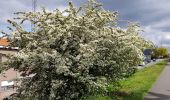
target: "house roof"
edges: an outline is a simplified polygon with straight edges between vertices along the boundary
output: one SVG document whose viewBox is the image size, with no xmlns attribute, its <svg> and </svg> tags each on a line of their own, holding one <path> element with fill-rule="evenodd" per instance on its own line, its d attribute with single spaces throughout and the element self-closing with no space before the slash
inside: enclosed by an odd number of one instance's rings
<svg viewBox="0 0 170 100">
<path fill-rule="evenodd" d="M 1 39 L 0 40 L 0 46 L 8 46 L 9 45 L 9 41 L 7 39 L 3 38 Z"/>
<path fill-rule="evenodd" d="M 10 47 L 9 45 L 10 43 L 7 38 L 0 38 L 0 50 L 15 50 L 15 51 L 19 49 L 18 47 Z"/>
</svg>

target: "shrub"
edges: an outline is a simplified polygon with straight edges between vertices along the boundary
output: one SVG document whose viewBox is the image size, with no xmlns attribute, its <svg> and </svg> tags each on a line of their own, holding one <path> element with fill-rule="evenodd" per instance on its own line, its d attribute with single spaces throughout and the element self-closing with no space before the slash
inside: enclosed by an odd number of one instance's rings
<svg viewBox="0 0 170 100">
<path fill-rule="evenodd" d="M 101 4 L 94 1 L 89 1 L 87 5 L 84 6 L 77 9 L 73 6 L 71 2 L 69 4 L 69 8 L 62 12 L 58 10 L 54 10 L 53 12 L 47 12 L 44 8 L 42 12 L 31 13 L 33 12 L 21 12 L 15 13 L 20 17 L 16 18 L 22 22 L 20 24 L 15 21 L 8 20 L 13 26 L 14 32 L 13 30 L 14 35 L 8 35 L 9 40 L 10 38 L 11 46 L 19 47 L 19 52 L 9 58 L 9 59 L 4 65 L 5 69 L 13 68 L 20 73 L 24 77 L 31 75 L 34 76 L 20 80 L 21 84 L 18 89 L 16 94 L 12 97 L 18 100 L 74 100 L 82 97 L 91 93 L 95 91 L 106 90 L 108 80 L 109 81 L 115 81 L 123 78 L 134 72 L 135 66 L 137 66 L 143 58 L 142 49 L 151 44 L 146 41 L 138 35 L 139 33 L 139 28 L 136 24 L 131 24 L 126 30 L 116 27 L 117 12 L 106 11 L 102 9 Z M 26 30 L 21 26 L 24 21 L 29 21 L 35 25 L 34 31 L 30 32 Z"/>
</svg>

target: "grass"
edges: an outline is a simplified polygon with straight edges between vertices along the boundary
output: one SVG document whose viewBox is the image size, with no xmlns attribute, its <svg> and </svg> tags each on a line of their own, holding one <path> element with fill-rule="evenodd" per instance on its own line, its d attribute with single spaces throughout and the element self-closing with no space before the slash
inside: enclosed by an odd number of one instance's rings
<svg viewBox="0 0 170 100">
<path fill-rule="evenodd" d="M 108 96 L 104 96 L 99 95 L 95 96 L 91 96 L 86 100 L 113 100 Z"/>
<path fill-rule="evenodd" d="M 164 66 L 168 63 L 165 61 L 161 61 L 154 65 L 152 65 L 140 70 L 137 72 L 132 76 L 124 80 L 120 81 L 121 88 L 118 90 L 125 94 L 125 95 L 118 98 L 121 100 L 143 100 L 144 97 L 148 92 L 160 74 L 164 68 Z M 89 100 L 111 100 L 111 97 L 106 97 L 102 96 L 98 95 L 100 96 L 93 96 L 88 99 Z M 127 93 L 128 95 L 128 96 L 126 95 Z"/>
<path fill-rule="evenodd" d="M 154 65 L 152 65 L 139 71 L 136 73 L 131 77 L 127 79 L 120 82 L 120 83 L 122 87 L 120 90 L 123 91 L 127 91 L 125 92 L 131 93 L 131 95 L 121 99 L 126 100 L 143 100 L 144 97 L 148 92 L 152 86 L 153 84 L 156 80 L 164 68 L 164 66 L 165 66 L 167 62 L 166 61 L 162 61 Z"/>
</svg>

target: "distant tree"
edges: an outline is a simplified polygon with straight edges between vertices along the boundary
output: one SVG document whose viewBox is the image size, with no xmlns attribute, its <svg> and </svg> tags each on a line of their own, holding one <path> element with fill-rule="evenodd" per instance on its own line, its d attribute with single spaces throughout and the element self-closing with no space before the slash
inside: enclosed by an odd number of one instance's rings
<svg viewBox="0 0 170 100">
<path fill-rule="evenodd" d="M 153 49 L 153 53 L 152 57 L 155 58 L 161 58 L 159 57 L 164 58 L 168 56 L 168 49 L 164 47 L 160 47 Z"/>
<path fill-rule="evenodd" d="M 74 100 L 98 90 L 106 90 L 107 82 L 110 81 L 116 81 L 125 77 L 129 75 L 133 74 L 134 70 L 143 58 L 142 50 L 147 47 L 153 45 L 141 37 L 140 38 L 139 31 L 140 33 L 139 26 L 132 24 L 125 30 L 117 27 L 116 25 L 117 13 L 115 12 L 106 11 L 102 8 L 100 4 L 92 0 L 88 4 L 81 8 L 77 9 L 73 6 L 71 2 L 69 4 L 69 8 L 62 12 L 58 10 L 54 10 L 53 12 L 47 12 L 44 8 L 42 12 L 31 13 L 33 12 L 23 12 L 15 13 L 19 16 L 17 19 L 21 20 L 21 24 L 14 21 L 8 20 L 14 26 L 14 30 L 15 34 L 11 35 L 8 35 L 12 46 L 19 47 L 19 52 L 12 56 L 10 56 L 8 61 L 4 63 L 3 68 L 7 70 L 8 69 L 13 68 L 17 71 L 21 73 L 21 76 L 25 77 L 30 75 L 34 75 L 32 77 L 26 78 L 19 80 L 21 84 L 18 88 L 17 93 L 12 97 L 16 100 Z M 28 21 L 35 24 L 34 32 L 30 32 L 26 30 L 21 26 L 24 21 Z"/>
</svg>

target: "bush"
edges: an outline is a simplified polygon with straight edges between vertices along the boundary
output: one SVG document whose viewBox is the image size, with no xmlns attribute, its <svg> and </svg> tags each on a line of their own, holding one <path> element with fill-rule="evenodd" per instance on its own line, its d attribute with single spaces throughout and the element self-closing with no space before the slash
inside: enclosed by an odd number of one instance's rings
<svg viewBox="0 0 170 100">
<path fill-rule="evenodd" d="M 168 56 L 168 49 L 164 47 L 158 47 L 154 49 L 153 50 L 152 58 L 167 58 Z"/>
<path fill-rule="evenodd" d="M 14 21 L 8 20 L 14 26 L 14 30 L 15 34 L 8 36 L 9 40 L 10 38 L 11 46 L 19 47 L 19 52 L 16 54 L 10 57 L 8 61 L 4 64 L 5 69 L 13 68 L 20 73 L 24 77 L 31 75 L 34 76 L 29 78 L 20 80 L 21 84 L 18 89 L 15 95 L 15 100 L 74 100 L 82 97 L 97 91 L 106 91 L 107 82 L 112 81 L 116 81 L 132 74 L 136 70 L 134 70 L 143 58 L 142 49 L 151 44 L 146 41 L 138 35 L 139 31 L 139 27 L 135 24 L 131 24 L 126 30 L 116 27 L 117 12 L 111 12 L 103 10 L 100 4 L 94 1 L 89 1 L 89 3 L 81 8 L 77 9 L 73 6 L 71 2 L 69 4 L 69 8 L 62 12 L 58 10 L 54 10 L 53 12 L 47 12 L 44 8 L 42 12 L 31 13 L 33 12 L 23 12 L 15 13 L 19 16 L 17 19 L 21 20 L 21 24 Z M 36 25 L 33 32 L 29 32 L 22 27 L 22 23 L 25 21 L 28 21 Z"/>
</svg>

